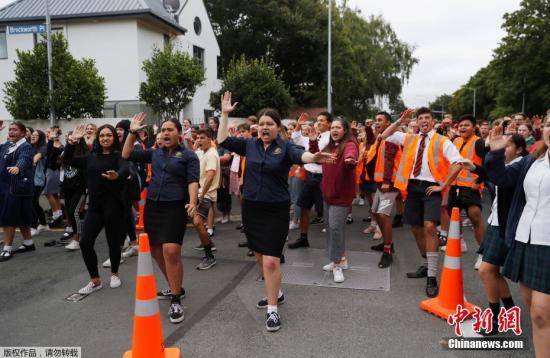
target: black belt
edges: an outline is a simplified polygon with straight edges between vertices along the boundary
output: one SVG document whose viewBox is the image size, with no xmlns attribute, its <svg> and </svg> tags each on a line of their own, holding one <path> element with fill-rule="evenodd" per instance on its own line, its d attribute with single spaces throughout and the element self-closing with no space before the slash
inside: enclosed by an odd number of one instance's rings
<svg viewBox="0 0 550 358">
<path fill-rule="evenodd" d="M 435 186 L 439 185 L 438 183 L 422 180 L 415 179 L 411 179 L 410 178 L 409 183 L 420 185 Z"/>
</svg>

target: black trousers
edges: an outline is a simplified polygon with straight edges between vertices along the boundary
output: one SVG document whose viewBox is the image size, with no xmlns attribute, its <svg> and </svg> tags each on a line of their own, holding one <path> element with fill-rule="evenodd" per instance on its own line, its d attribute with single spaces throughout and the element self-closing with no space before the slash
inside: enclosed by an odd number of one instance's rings
<svg viewBox="0 0 550 358">
<path fill-rule="evenodd" d="M 80 233 L 78 223 L 79 219 L 79 215 L 78 211 L 83 203 L 85 199 L 86 191 L 84 188 L 63 188 L 63 190 L 65 201 L 65 205 L 66 215 L 69 221 L 74 233 Z"/>
<path fill-rule="evenodd" d="M 217 209 L 224 214 L 228 214 L 231 212 L 232 204 L 232 198 L 230 194 L 229 187 L 229 177 L 221 175 L 222 184 L 217 191 Z"/>
<path fill-rule="evenodd" d="M 37 228 L 38 224 L 43 225 L 47 225 L 46 218 L 44 211 L 41 207 L 39 203 L 39 201 L 43 188 L 42 186 L 35 186 L 34 189 L 32 202 L 33 214 L 33 223 L 32 227 Z"/>
<path fill-rule="evenodd" d="M 127 211 L 126 207 L 119 198 L 107 197 L 103 197 L 99 202 L 91 203 L 86 214 L 80 246 L 85 264 L 91 278 L 95 278 L 99 277 L 97 256 L 94 247 L 97 237 L 104 227 L 109 250 L 109 257 L 111 261 L 111 273 L 117 273 L 120 262 L 121 254 L 121 246 L 124 240 L 126 226 L 124 224 Z"/>
<path fill-rule="evenodd" d="M 137 241 L 136 231 L 135 226 L 135 220 L 132 207 L 132 204 L 128 204 L 128 206 L 126 216 L 126 234 L 129 238 L 131 242 L 133 242 Z"/>
</svg>

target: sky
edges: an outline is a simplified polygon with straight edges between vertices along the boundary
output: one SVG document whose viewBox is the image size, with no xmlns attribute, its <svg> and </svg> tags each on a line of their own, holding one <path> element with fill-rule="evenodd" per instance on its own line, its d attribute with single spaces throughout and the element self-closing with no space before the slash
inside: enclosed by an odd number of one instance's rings
<svg viewBox="0 0 550 358">
<path fill-rule="evenodd" d="M 403 98 L 407 106 L 415 107 L 427 104 L 441 94 L 451 94 L 469 79 L 478 70 L 488 64 L 492 57 L 492 50 L 497 47 L 504 33 L 501 27 L 503 14 L 519 9 L 520 0 L 348 0 L 348 4 L 361 10 L 364 15 L 382 15 L 385 20 L 389 22 L 400 39 L 415 47 L 414 55 L 420 62 L 414 67 L 410 78 L 403 88 Z M 15 0 L 0 0 L 1 7 Z"/>
<path fill-rule="evenodd" d="M 480 69 L 488 64 L 492 58 L 492 50 L 497 47 L 500 40 L 505 34 L 501 27 L 503 14 L 519 9 L 520 0 L 347 0 L 350 7 L 360 9 L 363 15 L 380 15 L 391 24 L 399 39 L 415 47 L 414 55 L 420 62 L 414 67 L 410 78 L 403 88 L 403 98 L 407 106 L 415 107 L 427 104 L 441 94 L 451 94 Z"/>
</svg>

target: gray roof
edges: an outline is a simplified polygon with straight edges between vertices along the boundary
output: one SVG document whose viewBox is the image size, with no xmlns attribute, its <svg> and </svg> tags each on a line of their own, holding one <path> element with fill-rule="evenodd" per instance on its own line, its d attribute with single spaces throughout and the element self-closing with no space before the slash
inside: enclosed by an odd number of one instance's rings
<svg viewBox="0 0 550 358">
<path fill-rule="evenodd" d="M 49 0 L 50 8 L 50 13 L 52 20 L 62 20 L 84 18 L 111 17 L 118 16 L 135 16 L 142 15 L 151 16 L 161 21 L 174 28 L 180 33 L 184 33 L 187 31 L 177 23 L 164 8 L 162 4 L 162 0 Z M 6 23 L 44 21 L 45 15 L 45 0 L 18 0 L 13 3 L 5 7 L 0 9 L 0 23 Z"/>
</svg>

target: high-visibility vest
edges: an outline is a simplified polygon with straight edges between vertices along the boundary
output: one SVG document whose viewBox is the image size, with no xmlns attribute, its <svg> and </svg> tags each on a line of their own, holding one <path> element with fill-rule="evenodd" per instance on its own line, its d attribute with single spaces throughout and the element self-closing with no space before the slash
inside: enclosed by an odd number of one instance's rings
<svg viewBox="0 0 550 358">
<path fill-rule="evenodd" d="M 356 168 L 356 184 L 358 184 L 358 185 L 362 183 L 364 179 L 362 175 L 364 168 L 364 157 L 365 153 L 361 153 L 363 152 L 364 144 L 362 141 L 361 143 L 359 143 L 358 149 L 359 153 L 363 155 L 363 157 L 359 159 Z"/>
<path fill-rule="evenodd" d="M 385 155 L 386 140 L 381 140 L 378 146 L 375 168 L 374 177 L 374 182 L 383 182 L 384 180 Z M 398 149 L 395 156 L 392 174 L 391 183 L 395 182 L 396 177 L 398 168 L 400 163 L 402 152 L 401 148 L 398 145 Z"/>
<path fill-rule="evenodd" d="M 364 173 L 363 180 L 366 181 L 370 181 L 374 180 L 374 178 L 370 178 L 369 173 L 368 175 L 367 165 L 373 161 L 373 160 L 376 156 L 379 146 L 380 142 L 376 141 L 373 145 L 371 145 L 368 151 L 364 153 L 363 162 Z"/>
<path fill-rule="evenodd" d="M 460 150 L 460 153 L 463 158 L 469 159 L 478 166 L 482 166 L 482 158 L 478 156 L 475 150 L 475 143 L 480 138 L 474 135 L 464 144 L 464 140 L 461 136 L 454 141 L 455 146 Z M 463 187 L 473 187 L 478 176 L 479 175 L 474 174 L 467 170 L 463 169 L 459 173 L 456 180 L 452 184 Z M 483 190 L 481 184 L 480 186 L 480 190 Z"/>
<path fill-rule="evenodd" d="M 409 179 L 411 175 L 415 161 L 417 148 L 421 139 L 421 135 L 417 134 L 406 134 L 403 144 L 403 151 L 401 159 L 394 184 L 394 187 L 401 191 L 403 198 L 405 198 Z M 444 145 L 448 138 L 435 132 L 428 144 L 428 165 L 431 174 L 438 183 L 442 183 L 446 180 L 451 165 L 444 155 Z"/>
</svg>

